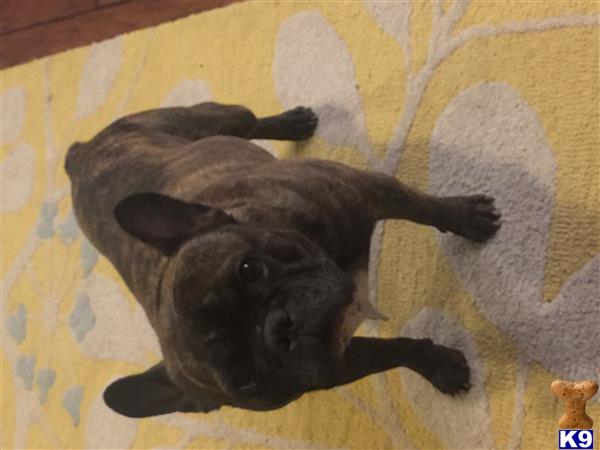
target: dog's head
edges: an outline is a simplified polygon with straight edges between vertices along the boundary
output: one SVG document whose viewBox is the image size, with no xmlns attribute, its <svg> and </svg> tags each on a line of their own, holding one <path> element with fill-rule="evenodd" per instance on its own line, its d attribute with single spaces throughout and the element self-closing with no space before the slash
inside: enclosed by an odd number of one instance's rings
<svg viewBox="0 0 600 450">
<path fill-rule="evenodd" d="M 314 243 L 298 232 L 237 223 L 233 218 L 221 210 L 198 204 L 189 203 L 159 194 L 143 193 L 130 196 L 118 204 L 115 213 L 116 219 L 126 231 L 170 257 L 162 282 L 156 328 L 165 360 L 147 372 L 115 381 L 105 392 L 106 403 L 118 412 L 129 416 L 140 417 L 177 411 L 208 411 L 227 405 L 256 410 L 273 409 L 284 405 L 307 391 L 332 386 L 344 352 L 344 338 L 340 335 L 343 313 L 352 301 L 353 284 L 350 278 Z"/>
</svg>

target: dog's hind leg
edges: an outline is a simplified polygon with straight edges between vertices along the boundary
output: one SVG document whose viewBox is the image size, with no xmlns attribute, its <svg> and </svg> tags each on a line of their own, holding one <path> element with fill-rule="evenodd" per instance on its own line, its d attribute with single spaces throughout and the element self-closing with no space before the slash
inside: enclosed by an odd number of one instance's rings
<svg viewBox="0 0 600 450">
<path fill-rule="evenodd" d="M 241 137 L 245 137 L 253 132 L 257 127 L 258 120 L 249 109 L 239 105 L 225 105 L 212 102 L 207 102 L 188 107 L 173 107 L 150 110 L 123 117 L 115 122 L 104 131 L 109 133 L 124 131 L 138 130 L 151 133 L 158 133 L 175 137 L 189 141 L 195 141 L 209 136 L 222 135 Z"/>
<path fill-rule="evenodd" d="M 259 119 L 256 128 L 246 137 L 250 138 L 298 141 L 308 139 L 313 135 L 318 123 L 318 116 L 309 108 L 300 106 L 284 112 L 280 114 Z"/>
<path fill-rule="evenodd" d="M 151 110 L 127 116 L 113 123 L 108 129 L 113 131 L 122 130 L 140 129 L 155 133 L 160 133 L 191 141 L 195 141 L 209 136 L 224 135 L 252 139 L 302 140 L 311 137 L 318 123 L 318 119 L 312 110 L 302 107 L 298 107 L 280 114 L 258 119 L 248 108 L 238 105 L 227 105 L 211 102 L 207 102 L 188 107 L 174 107 Z"/>
</svg>

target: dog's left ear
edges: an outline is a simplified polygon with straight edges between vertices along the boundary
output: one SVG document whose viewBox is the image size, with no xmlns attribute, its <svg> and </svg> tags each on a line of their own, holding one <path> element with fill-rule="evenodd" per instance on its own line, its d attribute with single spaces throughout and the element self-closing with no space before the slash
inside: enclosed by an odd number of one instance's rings
<svg viewBox="0 0 600 450">
<path fill-rule="evenodd" d="M 131 195 L 120 201 L 115 207 L 114 214 L 117 221 L 122 228 L 140 240 L 159 249 L 164 254 L 168 256 L 173 254 L 185 241 L 199 234 L 206 232 L 223 225 L 236 222 L 233 218 L 222 210 L 197 203 L 190 203 L 158 193 L 146 192 Z"/>
<path fill-rule="evenodd" d="M 220 408 L 220 405 L 211 401 L 196 398 L 192 400 L 173 384 L 168 375 L 163 363 L 159 363 L 143 373 L 119 379 L 110 384 L 104 391 L 104 400 L 107 405 L 116 412 L 128 417 L 140 418 L 176 412 L 208 412 Z"/>
</svg>

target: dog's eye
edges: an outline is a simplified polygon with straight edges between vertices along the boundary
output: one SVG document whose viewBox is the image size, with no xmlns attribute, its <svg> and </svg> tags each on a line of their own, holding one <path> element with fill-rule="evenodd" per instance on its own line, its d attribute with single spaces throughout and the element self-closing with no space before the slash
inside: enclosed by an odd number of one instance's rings
<svg viewBox="0 0 600 450">
<path fill-rule="evenodd" d="M 255 258 L 246 258 L 241 261 L 238 270 L 238 275 L 241 281 L 247 284 L 255 283 L 263 279 L 267 276 L 267 269 L 265 265 L 259 260 Z"/>
</svg>

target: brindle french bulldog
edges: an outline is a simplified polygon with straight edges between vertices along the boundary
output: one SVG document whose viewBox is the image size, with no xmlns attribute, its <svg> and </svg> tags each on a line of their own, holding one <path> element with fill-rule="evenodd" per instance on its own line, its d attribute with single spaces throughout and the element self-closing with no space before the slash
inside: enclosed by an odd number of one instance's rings
<svg viewBox="0 0 600 450">
<path fill-rule="evenodd" d="M 469 367 L 462 352 L 432 343 L 429 339 L 351 337 L 363 317 L 382 318 L 366 299 L 366 275 L 371 234 L 377 220 L 404 219 L 446 230 L 476 242 L 488 240 L 498 229 L 500 216 L 489 196 L 437 197 L 417 192 L 386 175 L 357 170 L 335 162 L 320 160 L 279 160 L 247 139 L 303 140 L 312 136 L 319 119 L 309 108 L 300 107 L 259 120 L 247 107 L 205 103 L 190 107 L 165 108 L 139 113 L 117 120 L 86 143 L 76 143 L 69 149 L 65 166 L 72 183 L 73 206 L 79 225 L 94 246 L 111 261 L 143 308 L 158 337 L 164 360 L 144 373 L 119 379 L 108 386 L 103 396 L 108 406 L 118 413 L 135 418 L 175 412 L 207 412 L 225 405 L 254 410 L 267 410 L 282 407 L 307 392 L 347 384 L 367 375 L 403 366 L 427 378 L 439 391 L 453 395 L 469 388 Z"/>
</svg>

